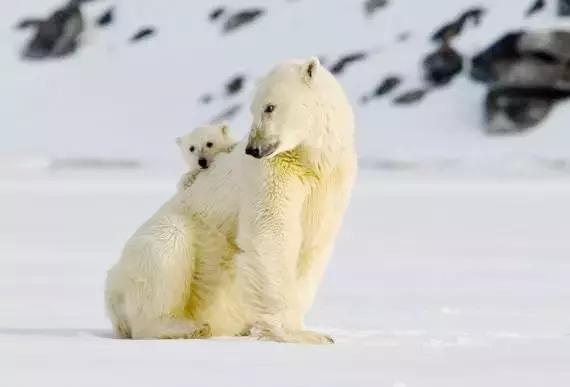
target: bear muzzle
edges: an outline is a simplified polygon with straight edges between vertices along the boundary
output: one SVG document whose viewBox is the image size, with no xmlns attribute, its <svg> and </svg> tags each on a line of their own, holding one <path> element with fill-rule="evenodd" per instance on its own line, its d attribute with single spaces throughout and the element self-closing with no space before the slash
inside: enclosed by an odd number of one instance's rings
<svg viewBox="0 0 570 387">
<path fill-rule="evenodd" d="M 275 152 L 279 145 L 279 142 L 271 144 L 265 145 L 252 145 L 248 144 L 245 151 L 246 154 L 258 159 L 260 159 L 269 156 Z"/>
</svg>

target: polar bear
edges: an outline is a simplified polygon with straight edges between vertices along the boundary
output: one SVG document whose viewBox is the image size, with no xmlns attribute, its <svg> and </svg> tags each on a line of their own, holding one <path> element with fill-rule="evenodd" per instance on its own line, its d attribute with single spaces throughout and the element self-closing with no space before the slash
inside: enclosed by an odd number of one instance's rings
<svg viewBox="0 0 570 387">
<path fill-rule="evenodd" d="M 357 169 L 357 160 L 354 145 L 354 119 L 351 106 L 341 86 L 315 57 L 304 61 L 287 61 L 276 66 L 259 82 L 251 107 L 253 122 L 248 138 L 240 143 L 229 154 L 221 153 L 212 167 L 202 172 L 188 189 L 175 195 L 133 235 L 126 245 L 119 261 L 109 272 L 106 287 L 106 305 L 115 330 L 123 338 L 185 338 L 245 335 L 281 342 L 321 344 L 333 342 L 328 335 L 305 330 L 303 319 L 311 305 L 334 244 L 351 192 Z"/>
<path fill-rule="evenodd" d="M 183 190 L 189 187 L 194 181 L 200 171 L 209 168 L 218 154 L 223 152 L 227 153 L 231 151 L 237 143 L 231 136 L 229 132 L 229 127 L 227 123 L 216 125 L 202 126 L 183 136 L 176 138 L 176 142 L 187 165 L 189 170 L 183 175 L 178 184 L 178 189 Z"/>
</svg>

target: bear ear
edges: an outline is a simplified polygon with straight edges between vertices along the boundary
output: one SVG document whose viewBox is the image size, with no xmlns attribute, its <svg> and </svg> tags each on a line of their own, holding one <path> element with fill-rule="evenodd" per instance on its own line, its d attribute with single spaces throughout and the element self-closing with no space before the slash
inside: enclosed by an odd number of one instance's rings
<svg viewBox="0 0 570 387">
<path fill-rule="evenodd" d="M 177 145 L 181 145 L 182 141 L 182 138 L 180 137 L 176 137 L 175 141 Z"/>
<path fill-rule="evenodd" d="M 316 57 L 311 57 L 303 64 L 302 69 L 302 75 L 303 79 L 307 84 L 311 84 L 319 70 L 320 66 L 321 66 L 318 58 Z"/>
</svg>

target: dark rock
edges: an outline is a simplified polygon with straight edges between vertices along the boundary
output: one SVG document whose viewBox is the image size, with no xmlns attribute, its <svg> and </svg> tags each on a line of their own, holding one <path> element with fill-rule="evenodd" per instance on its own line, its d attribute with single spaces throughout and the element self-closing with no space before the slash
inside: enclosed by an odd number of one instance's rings
<svg viewBox="0 0 570 387">
<path fill-rule="evenodd" d="M 447 42 L 451 40 L 457 36 L 462 32 L 463 27 L 463 23 L 457 20 L 443 25 L 442 27 L 435 31 L 430 40 L 440 43 Z"/>
<path fill-rule="evenodd" d="M 543 63 L 554 64 L 559 63 L 559 61 L 556 57 L 549 53 L 545 52 L 531 52 L 530 54 L 529 52 L 529 57 L 534 58 L 539 61 Z"/>
<path fill-rule="evenodd" d="M 436 51 L 425 58 L 423 62 L 423 66 L 425 74 L 425 79 L 436 86 L 441 86 L 447 84 L 457 75 L 463 70 L 463 57 L 455 50 L 446 44 L 444 44 Z"/>
<path fill-rule="evenodd" d="M 245 9 L 237 12 L 230 16 L 225 22 L 223 26 L 223 32 L 228 33 L 235 31 L 235 30 L 253 22 L 265 14 L 265 10 L 260 8 L 252 8 L 250 9 Z"/>
<path fill-rule="evenodd" d="M 519 31 L 506 34 L 488 48 L 474 57 L 472 61 L 471 73 L 471 77 L 476 80 L 481 82 L 488 83 L 494 82 L 499 79 L 501 67 L 507 66 L 520 59 L 521 55 L 518 46 L 520 40 L 524 33 Z"/>
<path fill-rule="evenodd" d="M 461 34 L 467 22 L 472 21 L 475 26 L 480 25 L 482 18 L 486 11 L 482 8 L 471 8 L 462 13 L 456 20 L 449 22 L 445 24 L 434 32 L 431 38 L 432 41 L 441 43 L 450 41 Z"/>
<path fill-rule="evenodd" d="M 493 134 L 516 133 L 524 132 L 540 123 L 549 113 L 554 105 L 559 101 L 570 97 L 570 32 L 554 30 L 545 32 L 513 32 L 504 36 L 473 59 L 471 75 L 477 80 L 492 84 L 485 101 L 485 118 L 488 132 Z"/>
<path fill-rule="evenodd" d="M 17 23 L 15 27 L 16 29 L 21 30 L 32 28 L 38 28 L 43 21 L 42 19 L 34 18 L 24 18 Z"/>
<path fill-rule="evenodd" d="M 224 110 L 210 120 L 211 123 L 218 123 L 230 120 L 236 116 L 239 112 L 241 109 L 241 104 L 235 104 Z"/>
<path fill-rule="evenodd" d="M 570 16 L 570 0 L 558 0 L 558 15 L 561 16 L 565 17 Z"/>
<path fill-rule="evenodd" d="M 244 85 L 246 80 L 245 76 L 241 75 L 237 75 L 228 81 L 228 82 L 225 86 L 225 90 L 227 95 L 230 96 L 239 93 L 242 89 Z"/>
<path fill-rule="evenodd" d="M 208 18 L 209 20 L 213 22 L 218 20 L 226 11 L 227 10 L 223 7 L 216 7 L 209 13 Z"/>
<path fill-rule="evenodd" d="M 524 34 L 521 38 L 518 44 L 518 48 L 522 55 L 532 55 L 536 57 L 541 57 L 548 61 L 556 61 L 562 63 L 570 60 L 570 32 L 562 30 L 549 30 L 551 31 L 529 32 Z"/>
<path fill-rule="evenodd" d="M 534 0 L 530 7 L 529 8 L 525 13 L 526 17 L 528 17 L 532 16 L 545 8 L 546 2 L 545 0 Z"/>
<path fill-rule="evenodd" d="M 498 86 L 491 89 L 488 94 L 485 101 L 485 119 L 487 126 L 487 131 L 492 134 L 506 134 L 523 132 L 534 127 L 542 121 L 549 113 L 557 101 L 570 97 L 570 89 L 566 89 L 547 86 Z"/>
<path fill-rule="evenodd" d="M 346 68 L 348 66 L 355 63 L 363 60 L 367 58 L 368 54 L 364 52 L 353 52 L 355 53 L 348 54 L 341 57 L 337 62 L 332 65 L 330 69 L 331 73 L 335 74 L 339 74 L 343 72 Z"/>
<path fill-rule="evenodd" d="M 366 0 L 364 4 L 364 8 L 366 15 L 370 17 L 371 16 L 379 10 L 383 8 L 387 5 L 388 5 L 388 0 Z"/>
<path fill-rule="evenodd" d="M 392 103 L 399 105 L 407 105 L 417 103 L 423 99 L 427 93 L 427 89 L 416 89 L 405 92 L 394 99 Z"/>
<path fill-rule="evenodd" d="M 143 27 L 130 38 L 130 42 L 133 43 L 148 39 L 156 34 L 156 29 L 153 27 Z"/>
<path fill-rule="evenodd" d="M 72 1 L 63 7 L 57 10 L 47 19 L 40 22 L 37 26 L 36 32 L 24 50 L 22 55 L 26 59 L 33 59 L 33 60 L 66 56 L 72 54 L 77 49 L 79 38 L 84 29 L 84 20 L 78 2 Z"/>
<path fill-rule="evenodd" d="M 390 76 L 386 78 L 377 86 L 372 95 L 375 97 L 379 97 L 384 95 L 390 92 L 400 85 L 402 81 L 400 77 L 396 76 Z"/>
<path fill-rule="evenodd" d="M 107 26 L 113 23 L 114 21 L 114 7 L 111 7 L 108 9 L 96 19 L 96 24 L 101 27 Z"/>
<path fill-rule="evenodd" d="M 479 26 L 481 23 L 482 19 L 486 12 L 487 11 L 483 8 L 479 7 L 475 7 L 467 10 L 461 15 L 460 14 L 459 20 L 462 20 L 464 24 L 470 21 L 472 21 L 474 26 Z"/>
<path fill-rule="evenodd" d="M 376 88 L 372 92 L 370 95 L 363 96 L 360 103 L 366 103 L 372 99 L 381 97 L 389 93 L 399 86 L 402 81 L 400 77 L 396 76 L 389 76 L 381 81 Z"/>
<path fill-rule="evenodd" d="M 551 63 L 532 56 L 525 56 L 518 60 L 511 62 L 505 62 L 496 66 L 497 78 L 497 82 L 502 84 L 517 85 L 533 86 L 549 84 L 554 85 L 560 81 L 564 80 L 567 75 L 568 70 L 566 66 L 555 62 Z"/>
<path fill-rule="evenodd" d="M 562 65 L 560 73 L 560 77 L 558 80 L 557 84 L 560 85 L 567 87 L 570 85 L 570 63 L 567 63 Z"/>
<path fill-rule="evenodd" d="M 564 64 L 570 61 L 570 32 L 555 30 L 544 32 L 513 32 L 504 36 L 485 50 L 474 57 L 472 61 L 471 76 L 476 80 L 487 83 L 500 81 L 536 83 L 542 79 L 553 81 L 555 72 L 561 73 L 566 71 Z"/>
</svg>

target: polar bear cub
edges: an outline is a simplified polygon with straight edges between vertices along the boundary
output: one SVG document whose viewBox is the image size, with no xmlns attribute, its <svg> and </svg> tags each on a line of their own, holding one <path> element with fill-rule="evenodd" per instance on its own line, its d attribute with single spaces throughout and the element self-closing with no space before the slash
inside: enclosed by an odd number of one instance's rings
<svg viewBox="0 0 570 387">
<path fill-rule="evenodd" d="M 219 124 L 221 125 L 202 126 L 187 134 L 181 137 L 176 137 L 176 142 L 180 149 L 183 158 L 189 168 L 188 172 L 183 175 L 178 185 L 178 190 L 181 191 L 187 189 L 192 184 L 199 173 L 204 169 L 208 169 L 218 154 L 223 152 L 228 153 L 234 148 L 237 143 L 229 134 L 229 128 L 227 124 Z"/>
</svg>

